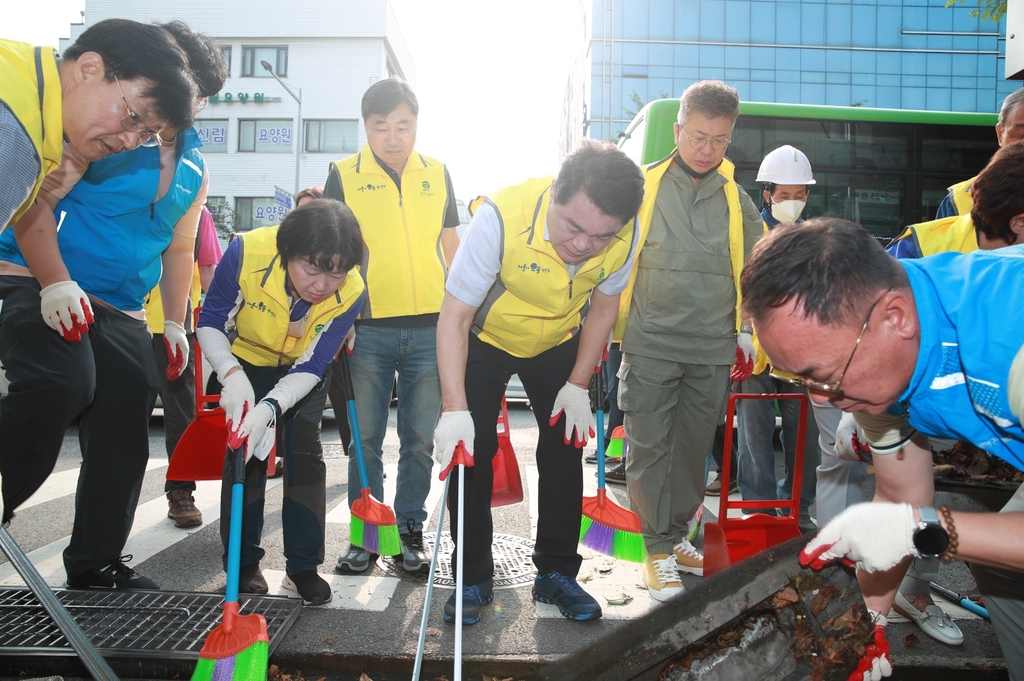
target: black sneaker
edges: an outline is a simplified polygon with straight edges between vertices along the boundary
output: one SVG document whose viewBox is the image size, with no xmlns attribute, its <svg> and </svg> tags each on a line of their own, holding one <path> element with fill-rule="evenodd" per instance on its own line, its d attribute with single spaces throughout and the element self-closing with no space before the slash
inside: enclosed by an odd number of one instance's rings
<svg viewBox="0 0 1024 681">
<path fill-rule="evenodd" d="M 464 624 L 471 625 L 481 620 L 481 607 L 493 601 L 493 578 L 486 581 L 472 586 L 463 586 L 463 615 L 462 620 Z M 454 621 L 457 605 L 454 591 L 446 602 L 444 609 L 444 621 L 449 622 Z"/>
<path fill-rule="evenodd" d="M 369 567 L 371 562 L 376 561 L 377 555 L 371 553 L 365 549 L 354 545 L 350 545 L 346 552 L 337 559 L 335 570 L 342 573 L 349 574 L 359 574 L 365 572 Z"/>
<path fill-rule="evenodd" d="M 407 519 L 407 532 L 400 534 L 402 549 L 401 557 L 404 569 L 409 572 L 417 572 L 428 573 L 430 566 L 430 558 L 424 548 L 421 530 L 413 530 L 414 524 L 413 519 Z"/>
<path fill-rule="evenodd" d="M 131 554 L 121 556 L 119 560 L 104 567 L 91 569 L 83 574 L 68 578 L 66 582 L 67 587 L 73 589 L 118 589 L 127 590 L 138 589 L 159 590 L 160 588 L 153 580 L 137 573 L 126 564 L 134 558 Z"/>
<path fill-rule="evenodd" d="M 240 593 L 257 594 L 268 594 L 269 588 L 267 583 L 262 573 L 258 562 L 246 565 L 241 567 L 239 577 L 239 585 L 238 589 Z"/>
<path fill-rule="evenodd" d="M 553 571 L 545 575 L 537 575 L 532 591 L 533 599 L 540 602 L 557 605 L 560 612 L 566 618 L 578 621 L 586 621 L 598 619 L 602 616 L 602 610 L 597 601 L 580 587 L 575 578 Z"/>
<path fill-rule="evenodd" d="M 328 583 L 314 570 L 308 570 L 292 575 L 286 575 L 282 585 L 287 589 L 297 592 L 303 600 L 304 605 L 311 606 L 321 605 L 330 602 L 333 597 L 333 593 Z"/>
<path fill-rule="evenodd" d="M 605 472 L 605 481 L 618 484 L 626 484 L 625 460 L 620 462 L 611 467 L 607 468 Z"/>
</svg>

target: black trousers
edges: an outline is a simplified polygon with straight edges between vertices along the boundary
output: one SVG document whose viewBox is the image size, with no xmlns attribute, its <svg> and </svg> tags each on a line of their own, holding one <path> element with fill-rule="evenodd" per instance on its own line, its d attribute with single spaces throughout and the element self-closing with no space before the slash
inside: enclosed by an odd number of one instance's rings
<svg viewBox="0 0 1024 681">
<path fill-rule="evenodd" d="M 168 379 L 166 373 L 168 358 L 163 334 L 154 334 L 152 340 L 153 352 L 160 384 L 159 392 L 164 415 L 165 443 L 168 459 L 172 457 L 178 442 L 187 428 L 194 420 L 196 411 L 195 398 L 195 387 L 194 334 L 189 333 L 188 338 L 190 350 L 188 360 L 182 374 L 175 380 Z M 166 480 L 165 485 L 165 493 L 180 489 L 194 491 L 196 487 L 195 481 L 176 481 Z"/>
<path fill-rule="evenodd" d="M 539 478 L 538 524 L 533 561 L 541 575 L 554 571 L 575 577 L 583 560 L 577 551 L 581 521 L 583 488 L 581 449 L 564 443 L 564 417 L 551 427 L 549 420 L 555 398 L 568 379 L 576 360 L 579 339 L 573 339 L 532 358 L 517 358 L 470 335 L 466 374 L 466 393 L 475 428 L 474 466 L 466 470 L 465 497 L 464 582 L 467 586 L 481 583 L 494 575 L 491 547 L 493 531 L 490 504 L 493 474 L 492 460 L 498 448 L 496 425 L 506 385 L 513 372 L 518 374 L 533 408 L 540 433 L 536 455 Z M 448 497 L 453 537 L 457 536 L 458 471 L 453 471 Z"/>
<path fill-rule="evenodd" d="M 343 451 L 347 457 L 351 441 L 351 428 L 348 420 L 346 392 L 341 370 L 336 359 L 331 365 L 331 377 L 328 394 L 332 405 L 339 434 L 343 447 Z M 346 352 L 344 347 L 341 352 Z"/>
<path fill-rule="evenodd" d="M 149 333 L 144 322 L 94 303 L 95 322 L 80 342 L 68 342 L 45 324 L 40 313 L 39 284 L 31 277 L 0 276 L 0 357 L 12 385 L 0 405 L 0 473 L 3 477 L 4 521 L 47 479 L 58 457 L 66 428 L 80 417 L 79 436 L 83 458 L 75 501 L 76 511 L 70 544 L 63 553 L 67 576 L 74 577 L 117 561 L 129 536 L 149 456 L 148 423 L 159 385 Z"/>
</svg>

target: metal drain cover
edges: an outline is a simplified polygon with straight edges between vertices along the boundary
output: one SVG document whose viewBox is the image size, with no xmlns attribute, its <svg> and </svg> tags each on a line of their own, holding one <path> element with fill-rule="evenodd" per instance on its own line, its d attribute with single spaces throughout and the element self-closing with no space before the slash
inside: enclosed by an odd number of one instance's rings
<svg viewBox="0 0 1024 681">
<path fill-rule="evenodd" d="M 494 589 L 513 588 L 533 583 L 536 575 L 536 567 L 532 564 L 533 540 L 512 535 L 494 534 L 491 548 L 494 561 Z M 434 584 L 438 587 L 455 589 L 455 579 L 451 563 L 451 553 L 455 547 L 449 532 L 442 533 Z M 402 568 L 401 560 L 390 556 L 380 556 L 377 561 L 377 566 L 387 574 L 406 580 L 426 584 L 428 574 L 407 572 Z M 428 555 L 432 555 L 436 533 L 423 532 L 424 547 Z"/>
<path fill-rule="evenodd" d="M 57 596 L 104 657 L 123 657 L 196 660 L 210 631 L 221 623 L 223 595 L 139 590 L 103 591 L 54 590 Z M 77 654 L 28 588 L 5 588 L 0 590 L 0 655 L 35 655 L 72 656 Z M 301 600 L 281 597 L 241 595 L 240 614 L 261 613 L 267 621 L 271 655 L 300 613 Z"/>
</svg>

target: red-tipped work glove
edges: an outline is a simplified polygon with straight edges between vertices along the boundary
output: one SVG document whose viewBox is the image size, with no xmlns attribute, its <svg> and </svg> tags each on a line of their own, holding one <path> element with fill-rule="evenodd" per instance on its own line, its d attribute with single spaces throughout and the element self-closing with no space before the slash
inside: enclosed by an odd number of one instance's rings
<svg viewBox="0 0 1024 681">
<path fill-rule="evenodd" d="M 229 433 L 234 434 L 242 422 L 244 416 L 255 402 L 254 393 L 251 383 L 243 370 L 239 369 L 222 380 L 222 389 L 220 399 L 220 406 L 224 409 Z"/>
<path fill-rule="evenodd" d="M 468 467 L 473 465 L 473 445 L 475 437 L 475 427 L 470 413 L 467 409 L 458 411 L 450 411 L 442 413 L 435 431 L 434 440 L 434 457 L 441 466 L 440 480 L 445 480 L 454 466 L 462 461 L 453 461 L 454 451 L 459 444 L 463 445 L 467 455 L 465 463 Z"/>
<path fill-rule="evenodd" d="M 892 675 L 893 668 L 891 663 L 890 650 L 884 631 L 887 621 L 886 617 L 868 609 L 875 623 L 871 642 L 867 645 L 865 653 L 852 674 L 848 677 L 848 681 L 879 681 Z"/>
<path fill-rule="evenodd" d="M 855 564 L 858 569 L 868 572 L 889 570 L 907 556 L 916 554 L 912 540 L 912 535 L 915 524 L 912 505 L 881 502 L 868 502 L 853 505 L 836 517 L 811 540 L 800 553 L 799 561 L 802 566 L 817 570 L 837 559 L 842 559 L 848 564 Z"/>
<path fill-rule="evenodd" d="M 68 280 L 49 285 L 40 291 L 42 317 L 48 326 L 59 333 L 67 342 L 76 342 L 81 340 L 81 336 L 88 333 L 90 324 L 94 321 L 93 313 L 87 295 L 76 282 Z"/>
<path fill-rule="evenodd" d="M 853 413 L 844 413 L 836 430 L 836 439 L 834 447 L 834 453 L 836 457 L 847 461 L 871 463 L 872 459 L 871 451 L 863 432 L 857 424 Z"/>
<path fill-rule="evenodd" d="M 747 380 L 752 374 L 754 366 L 755 356 L 752 334 L 743 332 L 738 335 L 735 362 L 730 376 L 730 380 L 739 382 Z"/>
<path fill-rule="evenodd" d="M 564 413 L 565 421 L 564 441 L 566 445 L 573 444 L 578 448 L 584 447 L 589 440 L 596 436 L 596 423 L 591 409 L 589 391 L 567 382 L 559 391 L 554 402 L 549 424 L 553 427 Z"/>
<path fill-rule="evenodd" d="M 189 356 L 189 345 L 185 330 L 180 324 L 172 321 L 165 321 L 164 328 L 164 341 L 167 352 L 168 362 L 166 373 L 168 380 L 175 380 L 180 377 L 187 364 Z"/>
<path fill-rule="evenodd" d="M 276 411 L 270 403 L 265 401 L 259 403 L 256 407 L 246 412 L 236 432 L 230 438 L 232 447 L 237 447 L 243 439 L 246 446 L 246 460 L 250 456 L 254 456 L 261 461 L 266 460 L 275 443 L 276 435 Z"/>
</svg>

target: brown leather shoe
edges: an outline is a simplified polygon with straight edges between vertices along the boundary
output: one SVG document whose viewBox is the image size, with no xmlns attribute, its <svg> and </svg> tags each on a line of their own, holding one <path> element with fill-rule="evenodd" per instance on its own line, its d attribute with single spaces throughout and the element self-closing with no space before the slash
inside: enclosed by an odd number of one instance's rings
<svg viewBox="0 0 1024 681">
<path fill-rule="evenodd" d="M 190 490 L 172 490 L 168 496 L 169 508 L 167 516 L 175 521 L 175 526 L 179 528 L 188 528 L 200 525 L 203 523 L 201 511 L 195 506 Z"/>
</svg>

